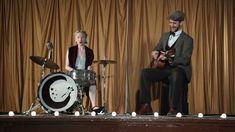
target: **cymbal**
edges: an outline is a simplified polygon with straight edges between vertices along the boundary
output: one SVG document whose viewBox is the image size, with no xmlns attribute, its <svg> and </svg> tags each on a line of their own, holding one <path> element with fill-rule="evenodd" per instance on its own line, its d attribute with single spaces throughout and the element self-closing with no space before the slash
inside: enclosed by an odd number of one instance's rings
<svg viewBox="0 0 235 132">
<path fill-rule="evenodd" d="M 109 64 L 113 64 L 117 62 L 113 60 L 96 60 L 92 62 L 97 63 L 98 62 L 100 64 L 106 64 L 104 65 Z"/>
<path fill-rule="evenodd" d="M 59 67 L 57 64 L 50 60 L 47 60 L 47 58 L 38 56 L 30 56 L 30 59 L 35 63 L 41 66 L 44 64 L 45 67 L 51 69 L 58 69 Z"/>
</svg>

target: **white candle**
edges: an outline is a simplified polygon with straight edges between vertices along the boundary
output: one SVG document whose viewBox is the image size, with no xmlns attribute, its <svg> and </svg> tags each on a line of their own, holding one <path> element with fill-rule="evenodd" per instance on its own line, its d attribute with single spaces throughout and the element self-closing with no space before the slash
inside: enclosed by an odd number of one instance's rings
<svg viewBox="0 0 235 132">
<path fill-rule="evenodd" d="M 54 114 L 54 116 L 59 116 L 59 112 L 57 111 L 55 111 Z"/>
<path fill-rule="evenodd" d="M 8 115 L 10 116 L 14 116 L 14 112 L 13 111 L 9 111 Z"/>
<path fill-rule="evenodd" d="M 224 112 L 223 114 L 221 114 L 220 118 L 224 118 L 223 119 L 227 118 L 227 116 Z"/>
<path fill-rule="evenodd" d="M 136 116 L 136 112 L 132 112 L 132 116 L 135 117 Z"/>
<path fill-rule="evenodd" d="M 154 112 L 154 117 L 159 117 L 159 113 L 158 112 Z"/>
<path fill-rule="evenodd" d="M 34 111 L 32 111 L 31 114 L 31 116 L 36 116 L 36 112 Z"/>
<path fill-rule="evenodd" d="M 80 112 L 78 111 L 77 111 L 73 114 L 76 116 L 80 116 Z"/>
<path fill-rule="evenodd" d="M 112 116 L 116 116 L 118 114 L 116 112 L 112 112 Z"/>
<path fill-rule="evenodd" d="M 179 111 L 176 115 L 176 117 L 182 117 L 182 115 Z"/>
<path fill-rule="evenodd" d="M 91 114 L 91 116 L 96 116 L 96 112 L 92 111 Z"/>
<path fill-rule="evenodd" d="M 202 113 L 198 113 L 198 117 L 201 118 L 203 118 L 203 114 Z"/>
</svg>

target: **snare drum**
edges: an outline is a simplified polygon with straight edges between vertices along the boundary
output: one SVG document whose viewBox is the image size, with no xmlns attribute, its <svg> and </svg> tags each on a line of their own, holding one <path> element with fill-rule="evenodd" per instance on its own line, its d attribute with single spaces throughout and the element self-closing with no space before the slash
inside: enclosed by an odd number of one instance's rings
<svg viewBox="0 0 235 132">
<path fill-rule="evenodd" d="M 84 87 L 89 86 L 91 86 L 89 85 L 95 84 L 96 77 L 96 73 L 94 71 L 88 70 L 83 70 L 78 69 L 68 72 L 68 75 L 72 77 L 75 81 L 77 83 L 81 86 L 86 86 Z"/>
<path fill-rule="evenodd" d="M 43 79 L 40 83 L 38 91 L 40 100 L 42 106 L 49 111 L 65 111 L 72 106 L 77 99 L 77 86 L 74 80 L 69 76 L 65 74 L 60 72 L 56 72 L 48 75 L 44 78 Z"/>
</svg>

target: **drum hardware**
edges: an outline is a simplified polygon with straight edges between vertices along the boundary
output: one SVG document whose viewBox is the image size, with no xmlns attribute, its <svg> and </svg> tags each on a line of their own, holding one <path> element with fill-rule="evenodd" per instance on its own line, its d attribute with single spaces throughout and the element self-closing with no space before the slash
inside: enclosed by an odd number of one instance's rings
<svg viewBox="0 0 235 132">
<path fill-rule="evenodd" d="M 57 64 L 52 61 L 52 55 L 53 51 L 52 53 L 54 47 L 52 43 L 50 42 L 48 42 L 47 45 L 47 49 L 49 50 L 48 52 L 48 56 L 46 57 L 34 56 L 30 56 L 30 59 L 35 63 L 45 68 L 54 69 L 59 69 L 59 66 Z"/>
<path fill-rule="evenodd" d="M 35 63 L 45 68 L 54 69 L 59 69 L 59 66 L 50 59 L 44 58 L 46 57 L 34 56 L 30 56 L 30 59 Z"/>
<path fill-rule="evenodd" d="M 51 55 L 52 53 L 50 48 L 49 51 L 50 49 L 48 56 L 49 59 L 45 58 L 47 57 L 34 56 L 30 56 L 30 59 L 35 63 L 41 66 L 41 70 L 40 74 L 41 72 L 40 78 L 41 76 L 40 80 L 42 80 L 44 78 L 45 74 L 45 68 L 54 69 L 58 69 L 59 67 L 58 65 L 51 60 Z M 37 97 L 33 103 L 31 105 L 29 109 L 25 112 L 22 113 L 28 114 L 32 111 L 37 109 L 40 108 L 46 113 L 47 113 L 49 112 L 45 110 L 41 104 L 39 97 Z M 40 82 L 39 80 L 38 86 L 39 88 Z"/>
<path fill-rule="evenodd" d="M 83 87 L 77 83 L 76 84 L 78 88 L 78 91 L 77 100 L 74 104 L 74 106 L 72 108 L 72 113 L 76 112 L 74 111 L 79 111 L 81 115 L 85 115 L 87 111 L 85 107 L 83 105 Z"/>
<path fill-rule="evenodd" d="M 75 109 L 79 109 L 77 110 L 82 111 L 82 115 L 86 114 L 90 114 L 89 113 L 85 108 L 83 105 L 83 101 L 84 89 L 86 87 L 88 87 L 96 83 L 96 74 L 95 72 L 90 70 L 75 69 L 73 70 L 68 72 L 67 74 L 76 82 L 78 89 L 78 98 L 76 102 Z"/>
<path fill-rule="evenodd" d="M 30 56 L 30 59 L 35 63 L 40 65 L 41 67 L 40 75 L 40 79 L 41 81 L 44 76 L 45 72 L 45 62 L 46 58 L 41 57 L 37 56 Z M 34 110 L 39 109 L 37 108 L 42 108 L 45 113 L 49 113 L 47 111 L 43 109 L 40 103 L 40 100 L 37 96 L 36 98 L 33 103 L 32 103 L 30 107 L 27 111 L 23 112 L 24 114 L 28 114 Z M 40 85 L 40 81 L 38 82 L 38 86 Z"/>
<path fill-rule="evenodd" d="M 34 56 L 30 56 L 30 59 L 35 63 L 41 66 L 40 81 L 38 82 L 38 86 L 39 88 L 42 84 L 40 83 L 43 83 L 45 72 L 45 68 L 54 69 L 59 69 L 59 66 L 55 63 L 52 61 L 52 51 L 54 47 L 52 43 L 50 42 L 48 42 L 47 45 L 47 49 L 49 50 L 48 53 L 48 57 L 46 58 L 47 57 Z M 49 112 L 43 108 L 42 103 L 40 97 L 37 97 L 40 95 L 38 95 L 34 102 L 31 104 L 30 109 L 23 113 L 29 114 L 27 113 L 32 112 L 30 111 L 34 110 L 41 107 L 44 112 L 47 113 Z M 65 94 L 62 96 L 67 96 L 65 95 L 69 93 L 69 92 Z M 72 89 L 67 89 L 70 90 Z"/>
<path fill-rule="evenodd" d="M 106 95 L 106 91 L 107 93 L 106 88 L 106 77 L 107 79 L 106 72 L 106 68 L 107 64 L 114 64 L 117 62 L 114 60 L 109 60 L 103 59 L 105 60 L 96 60 L 92 62 L 96 63 L 104 65 L 103 66 L 102 74 L 104 75 L 102 75 L 103 81 L 103 90 L 102 94 L 103 92 L 102 97 L 102 102 L 104 109 L 104 113 L 108 112 L 107 111 L 107 107 L 106 104 L 107 106 L 106 102 L 107 104 L 106 100 L 107 102 Z"/>
<path fill-rule="evenodd" d="M 32 113 L 32 111 L 37 109 L 40 108 L 46 113 L 48 113 L 48 111 L 47 111 L 42 107 L 40 103 L 40 99 L 37 97 L 33 103 L 32 103 L 30 107 L 27 111 L 23 112 L 25 114 L 30 114 L 31 111 Z"/>
<path fill-rule="evenodd" d="M 115 64 L 117 62 L 113 60 L 96 60 L 92 62 L 94 63 L 103 64 L 104 66 L 104 67 L 108 64 Z"/>
</svg>

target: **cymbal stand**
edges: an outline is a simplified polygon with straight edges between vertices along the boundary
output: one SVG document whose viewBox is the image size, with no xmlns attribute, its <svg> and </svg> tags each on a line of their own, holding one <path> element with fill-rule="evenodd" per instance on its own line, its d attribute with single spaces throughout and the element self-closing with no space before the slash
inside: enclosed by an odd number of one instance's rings
<svg viewBox="0 0 235 132">
<path fill-rule="evenodd" d="M 42 106 L 40 102 L 40 100 L 38 96 L 38 94 L 35 100 L 31 105 L 29 109 L 26 111 L 22 113 L 27 114 L 28 114 L 34 110 L 35 110 L 41 107 L 44 112 L 47 113 L 49 112 L 45 110 Z M 41 67 L 41 71 L 39 72 L 41 72 L 41 76 L 40 80 L 41 80 L 44 78 L 45 70 L 45 60 L 43 64 Z M 38 88 L 40 84 L 40 81 L 38 83 Z"/>
<path fill-rule="evenodd" d="M 45 62 L 47 61 L 44 61 L 43 65 L 41 67 L 41 76 L 40 80 L 42 80 L 44 78 L 45 72 Z M 40 82 L 39 81 L 39 83 L 40 83 Z"/>
<path fill-rule="evenodd" d="M 103 90 L 102 94 L 103 92 L 102 101 L 104 107 L 104 111 L 106 114 L 107 110 L 107 106 L 106 102 L 107 104 L 106 100 L 107 102 L 106 97 L 106 91 L 107 93 L 106 88 L 106 67 L 108 63 L 103 63 L 103 68 L 102 72 L 103 76 L 102 75 L 103 81 Z"/>
</svg>

